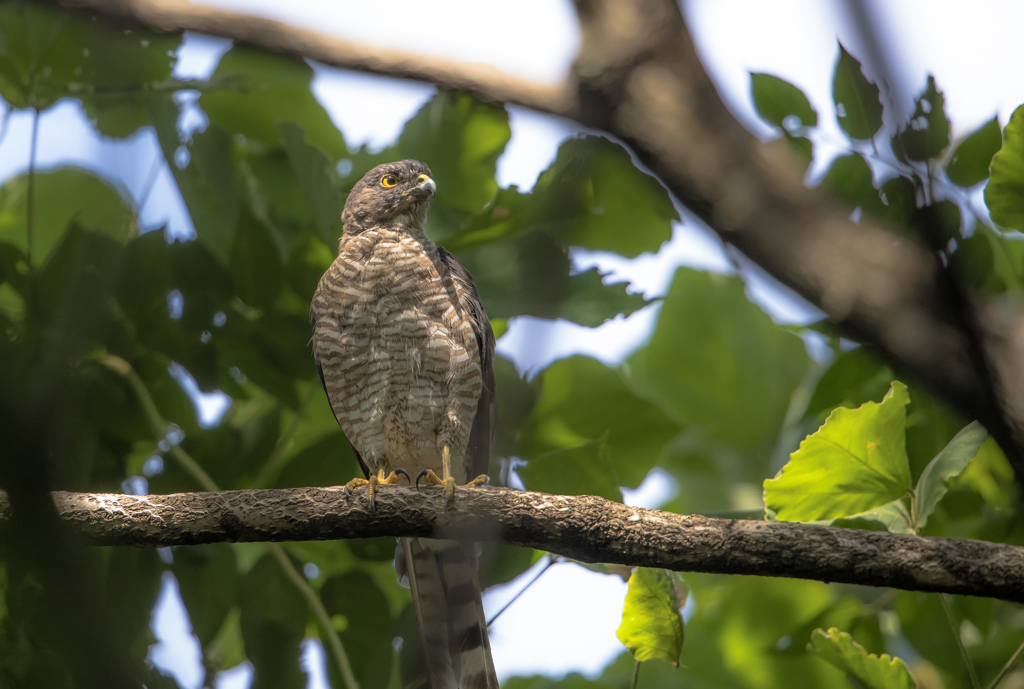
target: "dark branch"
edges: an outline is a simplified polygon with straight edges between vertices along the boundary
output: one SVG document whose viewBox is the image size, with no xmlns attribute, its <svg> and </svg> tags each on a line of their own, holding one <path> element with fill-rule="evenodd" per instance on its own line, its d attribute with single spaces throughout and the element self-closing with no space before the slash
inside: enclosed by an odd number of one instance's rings
<svg viewBox="0 0 1024 689">
<path fill-rule="evenodd" d="M 341 488 L 237 491 L 140 496 L 109 494 L 53 493 L 59 514 L 88 542 L 95 545 L 168 546 L 220 542 L 294 541 L 396 536 L 443 537 L 502 542 L 544 550 L 581 561 L 667 568 L 671 570 L 786 577 L 988 597 L 1024 603 L 1024 548 L 979 541 L 922 537 L 794 523 L 711 519 L 630 507 L 592 496 L 567 497 L 502 488 L 459 489 L 449 512 L 444 514 L 441 489 L 388 488 L 378 493 L 376 514 L 370 514 L 365 494 L 347 497 Z M 10 507 L 0 493 L 0 517 L 10 519 Z"/>
</svg>

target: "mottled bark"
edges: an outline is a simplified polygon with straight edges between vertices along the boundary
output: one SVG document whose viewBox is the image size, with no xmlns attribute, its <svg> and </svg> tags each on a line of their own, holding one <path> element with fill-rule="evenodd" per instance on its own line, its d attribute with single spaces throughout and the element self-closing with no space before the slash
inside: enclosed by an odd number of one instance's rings
<svg viewBox="0 0 1024 689">
<path fill-rule="evenodd" d="M 631 507 L 592 496 L 559 496 L 502 488 L 459 489 L 448 513 L 444 512 L 441 488 L 387 487 L 380 492 L 375 513 L 370 513 L 364 492 L 347 497 L 341 488 L 231 491 L 140 496 L 54 492 L 58 514 L 86 541 L 94 545 L 169 546 L 221 542 L 300 541 L 395 536 L 439 536 L 506 543 L 540 549 L 582 561 L 667 568 L 671 570 L 787 577 L 988 597 L 1024 603 L 1024 548 L 980 541 L 924 537 L 794 523 L 714 519 Z M 0 493 L 0 514 L 5 522 L 10 516 L 10 507 Z"/>
</svg>

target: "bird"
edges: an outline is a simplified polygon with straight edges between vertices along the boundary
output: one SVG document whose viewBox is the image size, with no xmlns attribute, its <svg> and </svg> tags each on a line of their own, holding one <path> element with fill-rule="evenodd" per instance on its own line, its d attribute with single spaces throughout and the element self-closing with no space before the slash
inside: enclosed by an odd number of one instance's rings
<svg viewBox="0 0 1024 689">
<path fill-rule="evenodd" d="M 365 486 L 372 511 L 379 491 L 414 474 L 417 489 L 422 482 L 443 486 L 446 511 L 454 498 L 456 485 L 483 486 L 495 436 L 494 333 L 470 273 L 449 252 L 433 243 L 424 233 L 424 223 L 437 186 L 427 165 L 416 160 L 404 160 L 375 166 L 352 187 L 344 205 L 338 255 L 319 282 L 310 307 L 314 358 L 332 411 L 351 444 L 365 477 L 354 478 L 344 487 L 347 494 Z M 431 689 L 497 689 L 498 684 L 491 654 L 478 577 L 476 544 L 429 538 L 401 538 L 394 561 L 400 583 L 410 588 L 425 656 L 427 675 Z"/>
</svg>

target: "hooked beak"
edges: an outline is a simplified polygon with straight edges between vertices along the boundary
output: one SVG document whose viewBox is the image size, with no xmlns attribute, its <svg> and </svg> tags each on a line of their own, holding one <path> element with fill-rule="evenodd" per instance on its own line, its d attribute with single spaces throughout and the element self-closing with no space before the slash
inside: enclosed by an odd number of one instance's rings
<svg viewBox="0 0 1024 689">
<path fill-rule="evenodd" d="M 425 174 L 421 174 L 418 179 L 419 183 L 417 186 L 412 189 L 412 192 L 420 196 L 427 197 L 431 197 L 435 195 L 437 190 L 436 184 L 432 178 Z"/>
</svg>

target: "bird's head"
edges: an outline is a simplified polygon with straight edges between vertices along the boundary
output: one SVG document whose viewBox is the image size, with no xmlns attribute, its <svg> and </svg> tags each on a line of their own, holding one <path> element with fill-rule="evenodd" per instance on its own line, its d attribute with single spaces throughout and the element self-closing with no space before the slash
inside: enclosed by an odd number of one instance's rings
<svg viewBox="0 0 1024 689">
<path fill-rule="evenodd" d="M 416 160 L 403 160 L 377 166 L 365 174 L 353 187 L 347 198 L 342 215 L 345 233 L 357 233 L 369 228 L 402 226 L 414 230 L 422 230 L 431 198 L 437 191 L 428 166 Z"/>
</svg>

